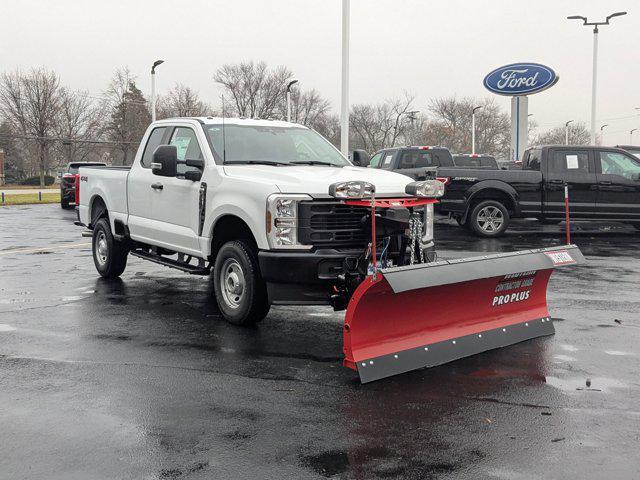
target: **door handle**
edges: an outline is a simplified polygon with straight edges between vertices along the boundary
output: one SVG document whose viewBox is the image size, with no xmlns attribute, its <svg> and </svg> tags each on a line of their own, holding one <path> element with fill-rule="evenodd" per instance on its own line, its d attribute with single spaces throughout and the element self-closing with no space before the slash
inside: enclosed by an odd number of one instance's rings
<svg viewBox="0 0 640 480">
<path fill-rule="evenodd" d="M 600 181 L 599 184 L 602 185 L 612 185 L 612 181 Z"/>
<path fill-rule="evenodd" d="M 163 189 L 163 185 L 160 183 L 155 183 L 151 185 L 151 189 L 152 188 L 155 190 L 161 190 Z"/>
<path fill-rule="evenodd" d="M 563 180 L 557 179 L 556 179 L 549 180 L 549 183 L 554 184 L 563 184 L 566 182 Z"/>
</svg>

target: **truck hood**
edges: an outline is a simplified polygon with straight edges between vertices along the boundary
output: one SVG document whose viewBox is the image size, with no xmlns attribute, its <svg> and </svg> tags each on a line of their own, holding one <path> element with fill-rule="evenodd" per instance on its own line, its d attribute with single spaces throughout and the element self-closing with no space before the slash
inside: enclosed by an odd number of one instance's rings
<svg viewBox="0 0 640 480">
<path fill-rule="evenodd" d="M 377 169 L 348 166 L 340 168 L 336 167 L 312 166 L 284 166 L 280 167 L 265 165 L 224 165 L 224 171 L 229 176 L 250 182 L 265 183 L 272 183 L 283 193 L 304 193 L 314 196 L 327 196 L 330 185 L 337 182 L 358 180 L 375 184 L 377 195 L 403 195 L 407 184 L 414 180 L 404 175 Z"/>
</svg>

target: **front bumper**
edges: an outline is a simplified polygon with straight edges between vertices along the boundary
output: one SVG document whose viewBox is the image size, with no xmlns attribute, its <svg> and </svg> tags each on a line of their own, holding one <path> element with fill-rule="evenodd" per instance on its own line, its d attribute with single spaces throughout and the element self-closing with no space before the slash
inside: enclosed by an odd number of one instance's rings
<svg viewBox="0 0 640 480">
<path fill-rule="evenodd" d="M 362 249 L 341 249 L 324 248 L 313 251 L 296 252 L 272 251 L 262 250 L 258 255 L 261 274 L 267 285 L 269 299 L 272 304 L 307 305 L 329 304 L 331 288 L 337 281 L 337 277 L 345 271 L 344 263 L 350 259 L 356 260 L 363 253 Z M 426 251 L 433 252 L 434 248 L 433 242 L 429 242 Z"/>
</svg>

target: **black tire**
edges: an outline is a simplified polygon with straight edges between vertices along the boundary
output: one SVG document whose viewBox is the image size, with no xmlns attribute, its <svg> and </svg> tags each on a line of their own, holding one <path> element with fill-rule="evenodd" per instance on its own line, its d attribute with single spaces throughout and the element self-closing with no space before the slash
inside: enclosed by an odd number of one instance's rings
<svg viewBox="0 0 640 480">
<path fill-rule="evenodd" d="M 471 230 L 475 235 L 486 238 L 493 238 L 498 237 L 504 234 L 508 227 L 510 222 L 510 217 L 507 209 L 504 204 L 497 200 L 484 200 L 474 206 L 468 218 L 468 223 Z"/>
<path fill-rule="evenodd" d="M 93 230 L 92 243 L 92 249 L 95 267 L 100 275 L 105 278 L 117 278 L 125 271 L 129 250 L 125 242 L 115 240 L 112 234 L 108 218 L 101 218 L 96 223 Z"/>
<path fill-rule="evenodd" d="M 268 300 L 266 285 L 261 276 L 256 252 L 249 243 L 243 240 L 234 240 L 226 243 L 220 248 L 215 259 L 213 271 L 214 290 L 218 307 L 225 319 L 232 324 L 241 325 L 252 325 L 259 322 L 268 314 L 270 306 Z"/>
<path fill-rule="evenodd" d="M 60 204 L 62 209 L 69 209 L 70 207 L 68 199 L 65 199 L 64 195 L 61 191 L 61 199 Z"/>
</svg>

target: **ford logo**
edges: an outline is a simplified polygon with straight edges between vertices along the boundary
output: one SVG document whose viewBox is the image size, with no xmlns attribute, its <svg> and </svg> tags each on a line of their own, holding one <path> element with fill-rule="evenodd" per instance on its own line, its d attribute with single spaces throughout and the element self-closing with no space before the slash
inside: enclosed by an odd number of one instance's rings
<svg viewBox="0 0 640 480">
<path fill-rule="evenodd" d="M 486 88 L 496 94 L 513 96 L 526 95 L 539 92 L 553 86 L 559 79 L 558 75 L 550 68 L 544 65 L 533 63 L 517 63 L 500 67 L 489 73 L 484 79 L 483 83 Z"/>
</svg>

